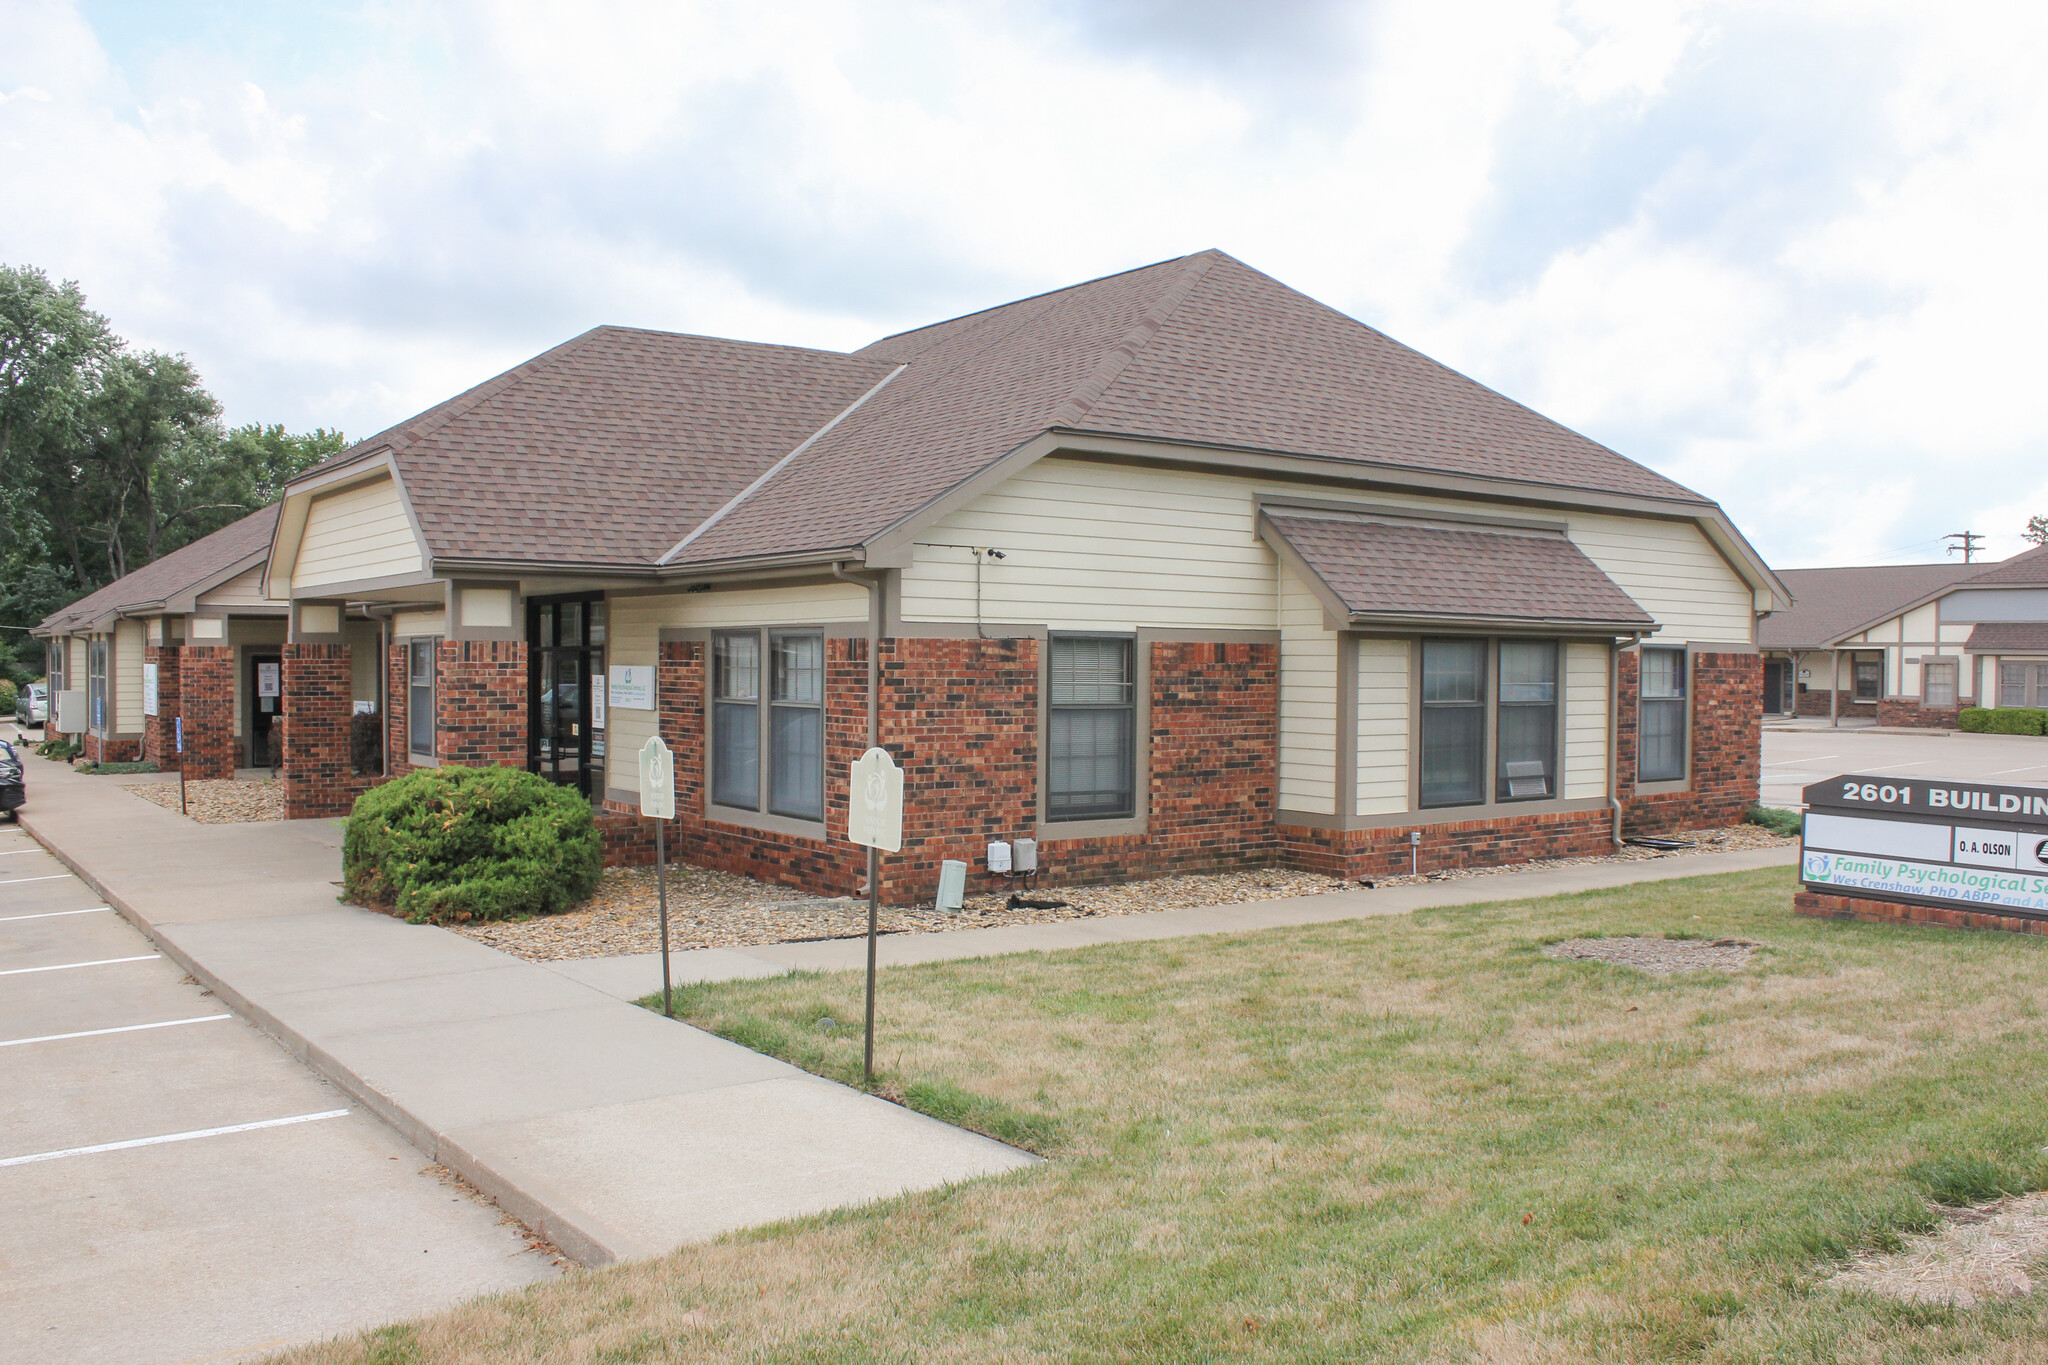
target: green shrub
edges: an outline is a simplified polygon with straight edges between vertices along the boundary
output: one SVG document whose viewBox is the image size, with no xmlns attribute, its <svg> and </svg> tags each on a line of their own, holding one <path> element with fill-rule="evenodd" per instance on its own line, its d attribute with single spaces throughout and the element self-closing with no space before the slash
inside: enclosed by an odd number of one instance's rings
<svg viewBox="0 0 2048 1365">
<path fill-rule="evenodd" d="M 45 740 L 36 746 L 35 752 L 41 756 L 67 762 L 82 752 L 82 744 L 77 740 L 58 737 Z"/>
<path fill-rule="evenodd" d="M 1800 812 L 1782 808 L 1765 807 L 1757 803 L 1750 803 L 1744 810 L 1744 821 L 1761 826 L 1780 836 L 1795 837 L 1801 833 L 1802 819 Z"/>
<path fill-rule="evenodd" d="M 593 893 L 603 869 L 601 843 L 590 804 L 575 791 L 519 769 L 451 767 L 418 771 L 362 794 L 348 817 L 343 846 L 345 889 L 360 904 L 388 906 L 411 921 L 441 923 L 492 920 L 561 911 Z"/>
<path fill-rule="evenodd" d="M 74 771 L 82 774 L 97 775 L 110 775 L 148 773 L 155 773 L 161 770 L 155 761 L 125 761 L 79 764 L 74 766 Z"/>
<path fill-rule="evenodd" d="M 0 712 L 10 713 L 14 711 L 19 694 L 17 686 L 13 681 L 5 678 L 0 678 Z"/>
<path fill-rule="evenodd" d="M 1962 730 L 1975 733 L 2026 735 L 2042 735 L 2048 732 L 2048 709 L 2007 707 L 1995 708 L 1972 707 L 1963 709 L 1960 714 L 1959 725 Z"/>
</svg>

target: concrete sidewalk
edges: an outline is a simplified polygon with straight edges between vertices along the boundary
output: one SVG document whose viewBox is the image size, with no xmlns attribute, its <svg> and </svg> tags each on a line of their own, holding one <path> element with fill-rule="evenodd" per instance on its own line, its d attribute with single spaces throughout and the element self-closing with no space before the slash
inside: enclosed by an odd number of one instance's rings
<svg viewBox="0 0 2048 1365">
<path fill-rule="evenodd" d="M 119 790 L 119 779 L 83 776 L 31 756 L 22 825 L 195 978 L 435 1159 L 455 1170 L 584 1264 L 651 1255 L 735 1229 L 1031 1165 L 1027 1154 L 851 1090 L 638 1008 L 562 974 L 449 933 L 337 903 L 341 827 L 335 820 L 201 826 Z"/>
<path fill-rule="evenodd" d="M 920 934 L 892 934 L 878 940 L 878 963 L 886 966 L 1295 926 L 1349 919 L 1406 914 L 1414 910 L 1581 892 L 1640 883 L 1797 865 L 1797 846 L 1790 846 L 1495 874 L 1387 888 L 1031 925 Z M 791 970 L 839 971 L 865 968 L 864 938 L 671 952 L 671 979 L 677 984 L 781 975 Z M 559 973 L 624 1000 L 638 999 L 660 989 L 660 952 L 562 961 L 545 964 Z"/>
</svg>

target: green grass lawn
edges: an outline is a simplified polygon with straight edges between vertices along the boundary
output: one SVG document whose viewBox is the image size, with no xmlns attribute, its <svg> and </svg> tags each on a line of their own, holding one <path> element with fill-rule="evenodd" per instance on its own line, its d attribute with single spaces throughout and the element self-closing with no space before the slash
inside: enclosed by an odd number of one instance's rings
<svg viewBox="0 0 2048 1365">
<path fill-rule="evenodd" d="M 1930 1225 L 1927 1203 L 2047 1186 L 2048 942 L 2016 936 L 1803 920 L 1790 915 L 1791 872 L 1777 870 L 1285 930 L 891 969 L 882 978 L 880 1055 L 887 1093 L 1055 1158 L 1030 1171 L 735 1236 L 658 1260 L 598 1270 L 289 1358 L 317 1362 L 1088 1360 L 1877 1361 L 2048 1359 L 2048 1309 L 2043 1294 L 1970 1311 L 1910 1306 L 1820 1286 L 1846 1254 Z M 861 977 L 847 974 L 718 984 L 681 991 L 678 1013 L 830 1077 L 858 1077 Z M 1540 953 L 1561 938 L 1635 933 L 1750 938 L 1766 944 L 1743 973 L 1653 976 Z"/>
</svg>

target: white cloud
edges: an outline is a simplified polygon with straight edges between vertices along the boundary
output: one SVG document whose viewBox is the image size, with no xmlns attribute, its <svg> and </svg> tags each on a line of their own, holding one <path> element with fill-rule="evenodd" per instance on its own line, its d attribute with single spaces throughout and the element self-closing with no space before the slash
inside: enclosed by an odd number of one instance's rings
<svg viewBox="0 0 2048 1365">
<path fill-rule="evenodd" d="M 1231 5 L 1168 13 L 1151 0 L 845 3 L 483 3 L 284 12 L 271 32 L 224 24 L 158 42 L 51 0 L 0 0 L 0 162 L 13 202 L 0 224 L 0 258 L 75 276 L 127 336 L 192 354 L 236 418 L 373 430 L 594 323 L 608 321 L 833 346 L 1190 249 L 1216 245 L 1722 500 L 1778 563 L 1873 560 L 1970 523 L 2008 551 L 2027 510 L 2048 511 L 2037 388 L 2048 280 L 2035 239 L 2048 186 L 2048 108 L 2037 75 L 2047 33 L 2035 11 L 1625 0 L 1353 5 L 1304 1 L 1253 27 Z"/>
</svg>

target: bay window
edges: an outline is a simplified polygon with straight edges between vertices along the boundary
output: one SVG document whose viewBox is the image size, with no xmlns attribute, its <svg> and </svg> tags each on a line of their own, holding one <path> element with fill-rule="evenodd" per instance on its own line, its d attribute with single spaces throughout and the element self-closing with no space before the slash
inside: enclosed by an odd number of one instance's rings
<svg viewBox="0 0 2048 1365">
<path fill-rule="evenodd" d="M 1678 781 L 1686 777 L 1687 740 L 1686 653 L 1683 649 L 1645 647 L 1641 650 L 1638 776 L 1641 781 Z"/>
</svg>

